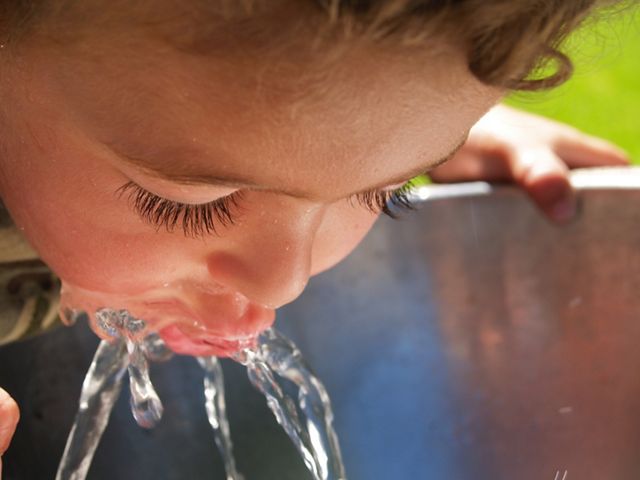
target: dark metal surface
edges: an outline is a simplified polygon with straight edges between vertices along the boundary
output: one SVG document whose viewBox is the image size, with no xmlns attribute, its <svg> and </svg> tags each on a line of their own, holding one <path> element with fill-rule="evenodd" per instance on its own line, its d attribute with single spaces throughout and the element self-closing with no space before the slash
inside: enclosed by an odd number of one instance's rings
<svg viewBox="0 0 640 480">
<path fill-rule="evenodd" d="M 559 229 L 543 219 L 520 193 L 505 188 L 492 194 L 433 200 L 402 222 L 381 220 L 357 252 L 334 270 L 313 280 L 301 298 L 280 312 L 278 326 L 296 341 L 331 393 L 347 470 L 352 480 L 430 479 L 447 480 L 554 480 L 639 479 L 640 470 L 640 377 L 636 369 L 640 361 L 640 207 L 640 190 L 586 190 L 581 193 L 582 206 L 579 221 Z M 81 382 L 97 343 L 83 325 L 0 349 L 0 382 L 22 406 L 22 419 L 15 440 L 3 460 L 6 480 L 52 479 L 74 415 Z M 89 479 L 224 479 L 223 472 L 202 404 L 201 373 L 193 360 L 183 357 L 154 366 L 153 377 L 165 406 L 165 419 L 153 432 L 140 430 L 131 418 L 125 397 L 118 405 L 95 458 Z M 301 480 L 309 478 L 301 461 L 265 407 L 263 399 L 251 389 L 240 366 L 225 362 L 227 377 L 229 414 L 239 467 L 248 480 Z"/>
</svg>

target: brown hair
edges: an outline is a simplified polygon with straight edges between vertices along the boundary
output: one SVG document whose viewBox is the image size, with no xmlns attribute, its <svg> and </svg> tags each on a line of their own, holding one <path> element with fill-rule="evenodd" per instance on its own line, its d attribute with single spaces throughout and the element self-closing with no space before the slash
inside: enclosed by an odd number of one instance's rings
<svg viewBox="0 0 640 480">
<path fill-rule="evenodd" d="M 326 17 L 324 32 L 339 32 L 345 37 L 361 36 L 384 42 L 398 42 L 424 48 L 435 35 L 444 35 L 462 43 L 466 47 L 469 69 L 483 83 L 513 90 L 539 90 L 557 86 L 569 78 L 572 72 L 572 64 L 568 57 L 559 50 L 559 46 L 569 33 L 576 28 L 593 9 L 604 2 L 596 0 L 305 0 Z M 0 0 L 0 27 L 2 31 L 19 32 L 39 18 L 43 6 L 70 0 Z M 217 4 L 218 12 L 224 5 L 237 13 L 239 6 L 247 16 L 261 9 L 269 9 L 279 2 L 272 0 L 199 0 L 200 4 Z"/>
<path fill-rule="evenodd" d="M 469 68 L 476 77 L 485 83 L 514 90 L 540 90 L 558 86 L 570 77 L 573 69 L 570 59 L 558 49 L 560 45 L 570 32 L 577 28 L 590 12 L 596 7 L 604 5 L 596 0 L 351 0 L 316 0 L 327 13 L 331 23 L 347 25 L 346 30 L 360 30 L 376 38 L 399 38 L 403 44 L 428 45 L 428 41 L 433 35 L 442 34 L 458 39 L 466 48 Z"/>
</svg>

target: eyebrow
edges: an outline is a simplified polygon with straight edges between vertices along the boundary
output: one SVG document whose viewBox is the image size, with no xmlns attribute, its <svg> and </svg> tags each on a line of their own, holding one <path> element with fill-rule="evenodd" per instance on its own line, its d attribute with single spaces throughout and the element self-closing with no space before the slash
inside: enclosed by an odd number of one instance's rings
<svg viewBox="0 0 640 480">
<path fill-rule="evenodd" d="M 285 191 L 265 188 L 259 184 L 245 178 L 229 176 L 219 176 L 215 174 L 199 173 L 195 174 L 174 171 L 170 171 L 170 167 L 160 167 L 145 159 L 126 155 L 119 151 L 112 148 L 119 158 L 146 174 L 159 179 L 186 186 L 206 185 L 213 186 L 224 186 L 232 188 L 252 188 L 264 191 L 277 191 L 296 198 L 308 198 L 308 194 L 302 191 L 290 190 Z M 451 151 L 445 156 L 427 165 L 421 166 L 399 175 L 380 184 L 351 194 L 352 196 L 381 189 L 385 187 L 407 181 L 417 176 L 425 174 L 451 159 L 466 143 L 468 136 L 468 131 Z"/>
</svg>

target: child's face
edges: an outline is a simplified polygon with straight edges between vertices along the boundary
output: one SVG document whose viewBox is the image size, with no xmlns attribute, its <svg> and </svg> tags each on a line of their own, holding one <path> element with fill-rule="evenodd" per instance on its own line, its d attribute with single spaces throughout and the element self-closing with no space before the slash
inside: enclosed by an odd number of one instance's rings
<svg viewBox="0 0 640 480">
<path fill-rule="evenodd" d="M 129 30 L 108 34 L 96 27 L 75 43 L 25 49 L 22 58 L 6 66 L 0 86 L 1 157 L 0 184 L 2 198 L 19 226 L 44 259 L 70 288 L 69 306 L 126 308 L 159 328 L 175 320 L 182 326 L 161 331 L 174 349 L 188 353 L 222 353 L 219 337 L 240 337 L 264 328 L 272 322 L 274 309 L 298 297 L 310 277 L 338 263 L 359 243 L 377 217 L 350 197 L 359 192 L 393 187 L 428 169 L 460 145 L 471 126 L 499 99 L 500 91 L 481 85 L 466 69 L 461 51 L 453 49 L 438 57 L 423 51 L 385 51 L 373 46 L 346 54 L 334 63 L 322 63 L 322 58 L 305 54 L 304 43 L 266 55 L 255 46 L 215 42 L 200 45 L 198 51 L 185 51 L 160 40 L 151 30 L 128 26 Z M 118 191 L 131 181 L 157 196 L 186 204 L 203 204 L 233 194 L 238 206 L 230 205 L 233 224 L 223 225 L 214 218 L 216 233 L 185 237 L 180 219 L 172 232 L 143 220 L 130 201 L 134 186 Z"/>
</svg>

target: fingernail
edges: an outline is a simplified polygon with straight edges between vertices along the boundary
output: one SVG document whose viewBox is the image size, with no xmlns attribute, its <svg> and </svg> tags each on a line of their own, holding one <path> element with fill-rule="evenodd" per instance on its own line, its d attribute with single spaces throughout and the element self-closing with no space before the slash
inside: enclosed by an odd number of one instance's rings
<svg viewBox="0 0 640 480">
<path fill-rule="evenodd" d="M 554 205 L 551 210 L 551 217 L 556 221 L 561 223 L 570 221 L 575 217 L 576 213 L 576 201 L 572 198 L 565 198 L 559 202 Z"/>
</svg>

